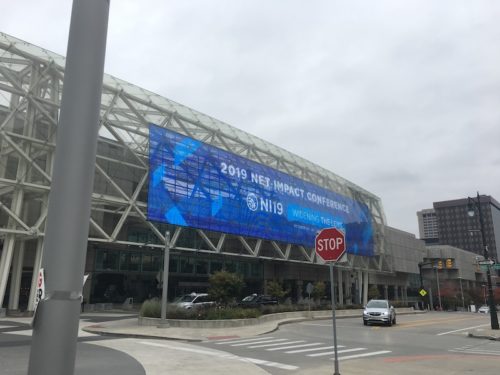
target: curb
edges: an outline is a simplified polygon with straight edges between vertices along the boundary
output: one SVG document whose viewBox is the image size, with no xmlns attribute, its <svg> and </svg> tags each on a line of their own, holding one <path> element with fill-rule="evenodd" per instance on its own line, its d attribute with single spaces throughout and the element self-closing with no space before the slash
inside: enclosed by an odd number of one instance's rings
<svg viewBox="0 0 500 375">
<path fill-rule="evenodd" d="M 96 327 L 88 326 L 80 328 L 85 332 L 107 336 L 152 339 L 189 342 L 201 342 L 207 340 L 204 338 L 183 338 L 167 336 L 142 334 L 136 333 L 110 332 L 105 327 Z M 276 320 L 274 327 L 255 334 L 254 336 L 258 336 L 277 331 L 281 325 L 304 322 L 304 321 L 325 320 L 332 320 L 331 316 L 322 317 L 303 317 L 283 319 L 282 321 Z M 425 313 L 425 311 L 416 310 L 414 311 L 402 312 L 397 315 L 408 315 Z M 359 317 L 359 314 L 351 314 L 347 315 L 336 316 L 336 319 L 343 319 Z M 258 327 L 260 324 L 253 324 L 254 327 Z M 191 329 L 186 327 L 182 327 L 186 329 Z M 215 329 L 224 329 L 220 327 Z M 99 330 L 101 328 L 104 330 Z M 190 328 L 195 329 L 197 328 Z"/>
<path fill-rule="evenodd" d="M 470 332 L 469 332 L 467 336 L 472 338 L 481 339 L 486 339 L 492 341 L 500 341 L 500 337 L 491 336 L 487 335 L 480 335 L 474 334 Z"/>
</svg>

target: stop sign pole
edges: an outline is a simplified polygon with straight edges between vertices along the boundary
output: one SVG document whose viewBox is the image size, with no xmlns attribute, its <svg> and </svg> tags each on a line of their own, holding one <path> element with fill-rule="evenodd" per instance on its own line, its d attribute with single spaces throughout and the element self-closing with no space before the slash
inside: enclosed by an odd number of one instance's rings
<svg viewBox="0 0 500 375">
<path fill-rule="evenodd" d="M 345 241 L 345 234 L 343 231 L 336 228 L 327 228 L 320 231 L 316 237 L 315 242 L 315 248 L 317 256 L 318 256 L 326 262 L 329 263 L 330 273 L 331 294 L 332 308 L 333 338 L 334 344 L 334 375 L 340 375 L 339 369 L 337 345 L 336 325 L 335 302 L 334 277 L 333 274 L 333 265 L 342 257 L 346 250 Z"/>
</svg>

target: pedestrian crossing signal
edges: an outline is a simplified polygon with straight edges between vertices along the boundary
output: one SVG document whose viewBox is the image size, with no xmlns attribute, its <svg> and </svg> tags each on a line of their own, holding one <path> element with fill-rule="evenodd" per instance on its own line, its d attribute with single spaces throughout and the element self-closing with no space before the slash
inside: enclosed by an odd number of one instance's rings
<svg viewBox="0 0 500 375">
<path fill-rule="evenodd" d="M 448 258 L 447 260 L 446 258 L 446 267 L 447 269 L 451 269 L 453 267 L 453 263 L 452 259 Z"/>
<path fill-rule="evenodd" d="M 440 269 L 444 268 L 443 267 L 443 262 L 442 260 L 438 260 L 437 264 L 437 268 Z"/>
</svg>

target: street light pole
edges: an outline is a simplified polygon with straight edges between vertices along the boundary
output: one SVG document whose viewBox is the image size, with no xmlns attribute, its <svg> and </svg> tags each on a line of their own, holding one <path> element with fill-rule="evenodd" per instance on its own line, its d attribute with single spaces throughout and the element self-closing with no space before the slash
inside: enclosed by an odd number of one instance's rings
<svg viewBox="0 0 500 375">
<path fill-rule="evenodd" d="M 477 194 L 477 198 L 475 199 L 468 197 L 469 207 L 468 212 L 470 216 L 474 216 L 474 212 L 473 205 L 477 206 L 479 217 L 480 227 L 483 250 L 483 255 L 486 261 L 489 259 L 489 252 L 484 229 L 484 223 L 480 201 L 480 196 L 478 191 Z M 488 292 L 488 302 L 490 313 L 491 329 L 496 330 L 500 329 L 497 314 L 496 307 L 494 303 L 492 284 L 491 277 L 490 267 L 488 266 L 486 271 Z"/>
<path fill-rule="evenodd" d="M 460 285 L 461 296 L 463 308 L 464 312 L 465 311 L 465 307 L 464 298 L 462 284 L 462 279 L 463 278 L 459 277 Z"/>
<path fill-rule="evenodd" d="M 438 266 L 437 268 L 436 266 L 436 275 L 437 289 L 439 305 L 440 311 L 442 311 L 442 305 L 440 293 L 439 270 Z"/>
</svg>

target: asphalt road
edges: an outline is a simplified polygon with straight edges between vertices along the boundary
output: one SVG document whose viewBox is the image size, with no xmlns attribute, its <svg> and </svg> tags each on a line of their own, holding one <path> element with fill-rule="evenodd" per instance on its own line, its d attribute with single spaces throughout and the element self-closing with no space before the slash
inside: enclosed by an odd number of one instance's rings
<svg viewBox="0 0 500 375">
<path fill-rule="evenodd" d="M 380 326 L 364 326 L 361 318 L 337 319 L 337 327 L 338 353 L 340 373 L 359 374 L 387 374 L 404 373 L 409 374 L 418 373 L 454 374 L 479 373 L 484 375 L 498 374 L 500 366 L 500 342 L 468 338 L 467 331 L 471 329 L 489 326 L 489 316 L 471 313 L 457 313 L 437 312 L 418 315 L 397 316 L 398 324 L 392 327 Z M 331 320 L 322 320 L 282 325 L 278 331 L 255 338 L 212 341 L 201 342 L 200 345 L 226 351 L 256 363 L 265 363 L 265 370 L 273 374 L 301 373 L 332 374 L 334 364 L 333 333 Z"/>
<path fill-rule="evenodd" d="M 317 320 L 283 325 L 274 332 L 256 337 L 189 343 L 177 341 L 99 336 L 81 331 L 79 335 L 75 374 L 163 375 L 168 368 L 168 374 L 192 374 L 196 373 L 254 375 L 260 370 L 253 366 L 243 365 L 242 361 L 260 366 L 262 373 L 314 375 L 332 374 L 334 368 L 333 337 L 331 320 Z M 447 375 L 468 374 L 497 375 L 500 367 L 500 342 L 466 337 L 468 330 L 489 326 L 489 316 L 480 314 L 436 312 L 417 315 L 398 316 L 398 324 L 392 327 L 378 326 L 364 326 L 360 318 L 337 319 L 340 373 L 354 375 L 404 374 L 409 375 L 434 374 Z M 31 331 L 23 319 L 1 319 L 0 324 L 0 371 L 2 375 L 26 374 L 30 347 Z M 129 317 L 123 314 L 94 314 L 82 318 L 85 325 Z M 212 372 L 207 372 L 208 364 Z"/>
<path fill-rule="evenodd" d="M 139 362 L 131 356 L 122 351 L 100 345 L 94 345 L 99 342 L 104 342 L 110 338 L 93 335 L 87 335 L 81 331 L 78 339 L 77 350 L 77 355 L 75 363 L 75 375 L 93 375 L 97 374 L 116 375 L 145 375 L 145 371 Z M 31 330 L 28 324 L 6 319 L 1 321 L 0 326 L 0 373 L 3 375 L 24 375 L 27 373 L 31 341 Z M 122 317 L 115 317 L 111 315 L 105 317 L 98 317 L 92 320 L 95 323 L 106 320 L 120 319 Z"/>
</svg>

